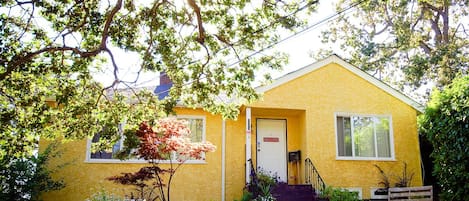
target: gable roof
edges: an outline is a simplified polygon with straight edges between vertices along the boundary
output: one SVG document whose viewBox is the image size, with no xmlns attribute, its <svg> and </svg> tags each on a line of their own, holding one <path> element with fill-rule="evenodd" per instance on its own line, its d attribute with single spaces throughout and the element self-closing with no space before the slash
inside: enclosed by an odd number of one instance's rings
<svg viewBox="0 0 469 201">
<path fill-rule="evenodd" d="M 274 80 L 271 84 L 263 86 L 257 87 L 256 90 L 259 93 L 263 93 L 286 83 L 297 78 L 321 68 L 331 63 L 335 63 L 343 67 L 358 76 L 379 88 L 389 94 L 407 104 L 422 114 L 425 108 L 419 103 L 412 99 L 395 89 L 378 79 L 355 66 L 347 62 L 338 56 L 334 54 L 326 58 L 289 73 L 279 78 Z"/>
</svg>

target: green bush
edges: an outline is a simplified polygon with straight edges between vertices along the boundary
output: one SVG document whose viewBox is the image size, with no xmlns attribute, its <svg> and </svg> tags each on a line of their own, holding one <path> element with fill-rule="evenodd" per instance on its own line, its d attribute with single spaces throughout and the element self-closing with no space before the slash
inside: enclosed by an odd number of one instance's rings
<svg viewBox="0 0 469 201">
<path fill-rule="evenodd" d="M 36 200 L 40 200 L 40 194 L 43 192 L 58 190 L 66 186 L 62 180 L 55 180 L 50 176 L 56 169 L 49 169 L 48 164 L 51 158 L 58 157 L 60 156 L 61 152 L 57 151 L 57 142 L 50 144 L 44 151 L 36 156 L 31 156 L 27 158 L 11 160 L 3 157 L 4 161 L 0 161 L 0 185 L 2 190 L 0 192 L 0 200 L 17 201 Z M 57 169 L 61 167 L 63 166 L 58 166 Z"/>
<path fill-rule="evenodd" d="M 358 201 L 360 200 L 358 194 L 358 192 L 353 192 L 349 191 L 346 189 L 332 187 L 328 186 L 322 193 L 320 196 L 320 198 L 328 199 L 330 201 Z"/>
<path fill-rule="evenodd" d="M 252 193 L 248 192 L 250 191 L 244 190 L 241 198 L 238 200 L 235 199 L 235 201 L 250 201 L 254 198 L 251 197 L 253 197 Z"/>
<path fill-rule="evenodd" d="M 276 186 L 278 182 L 278 178 L 276 174 L 271 174 L 267 172 L 260 170 L 257 174 L 255 178 L 252 178 L 252 180 L 246 187 L 247 190 L 250 195 L 251 199 L 249 200 L 264 201 L 273 201 L 276 199 L 271 195 L 272 188 Z"/>
<path fill-rule="evenodd" d="M 86 201 L 124 201 L 124 199 L 120 197 L 113 194 L 109 193 L 104 190 L 101 190 L 101 191 L 91 196 L 93 197 L 86 199 Z"/>
<path fill-rule="evenodd" d="M 449 85 L 442 90 L 435 90 L 432 95 L 424 114 L 419 117 L 419 127 L 421 132 L 433 146 L 433 151 L 431 155 L 434 163 L 434 169 L 433 173 L 436 177 L 442 189 L 440 197 L 444 200 L 466 200 L 469 193 L 469 166 L 467 161 L 469 161 L 469 76 L 457 78 Z"/>
</svg>

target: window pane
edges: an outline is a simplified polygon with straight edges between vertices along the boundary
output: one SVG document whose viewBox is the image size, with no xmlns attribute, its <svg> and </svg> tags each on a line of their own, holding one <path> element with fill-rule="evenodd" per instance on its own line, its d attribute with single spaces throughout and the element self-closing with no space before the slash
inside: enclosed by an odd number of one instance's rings
<svg viewBox="0 0 469 201">
<path fill-rule="evenodd" d="M 345 156 L 344 141 L 344 134 L 343 121 L 343 117 L 337 117 L 337 135 L 338 151 L 338 155 L 341 156 Z"/>
<path fill-rule="evenodd" d="M 120 141 L 118 142 L 111 147 L 113 148 L 105 149 L 104 149 L 91 153 L 90 156 L 91 159 L 111 159 L 115 158 L 115 153 L 116 155 L 119 150 L 120 152 L 121 145 Z M 93 136 L 92 143 L 96 143 L 98 142 L 100 138 L 100 134 L 96 134 Z"/>
<path fill-rule="evenodd" d="M 337 117 L 337 129 L 338 149 L 338 155 L 341 156 L 352 156 L 352 148 L 351 135 L 351 131 L 350 118 L 348 117 Z"/>
<path fill-rule="evenodd" d="M 190 137 L 191 142 L 203 142 L 204 126 L 204 118 L 178 118 L 178 119 L 187 121 L 187 125 L 191 132 Z M 90 153 L 90 159 L 116 159 L 118 153 L 121 152 L 123 144 L 123 140 L 121 139 L 110 148 L 104 149 L 97 149 L 101 151 Z M 94 135 L 91 141 L 91 146 L 95 146 L 98 141 L 99 143 L 100 135 L 99 133 Z M 173 152 L 165 156 L 167 160 L 171 159 L 175 159 L 179 157 L 177 153 Z M 122 136 L 123 131 L 122 125 L 119 125 L 118 131 Z"/>
<path fill-rule="evenodd" d="M 374 128 L 372 118 L 366 117 L 352 117 L 353 131 L 354 139 L 353 137 L 354 142 L 354 146 L 355 156 L 362 157 L 375 157 L 374 131 Z"/>
<path fill-rule="evenodd" d="M 178 118 L 179 120 L 183 120 L 187 121 L 187 125 L 191 132 L 189 137 L 190 137 L 191 142 L 202 142 L 203 140 L 204 124 L 204 120 L 201 118 Z M 188 160 L 195 159 L 196 158 L 190 158 L 184 157 L 175 153 L 174 158 L 177 159 L 190 159 Z"/>
<path fill-rule="evenodd" d="M 346 156 L 352 156 L 352 135 L 351 126 L 350 117 L 345 117 L 344 120 L 344 125 L 343 123 L 344 129 L 344 134 L 345 152 Z"/>
<path fill-rule="evenodd" d="M 188 126 L 191 131 L 191 133 L 190 138 L 192 142 L 202 142 L 203 132 L 203 119 L 196 119 L 182 118 L 180 119 L 185 120 L 188 122 Z"/>
<path fill-rule="evenodd" d="M 375 120 L 376 135 L 378 147 L 378 157 L 391 157 L 390 144 L 390 139 L 389 122 L 389 118 L 379 117 Z"/>
</svg>

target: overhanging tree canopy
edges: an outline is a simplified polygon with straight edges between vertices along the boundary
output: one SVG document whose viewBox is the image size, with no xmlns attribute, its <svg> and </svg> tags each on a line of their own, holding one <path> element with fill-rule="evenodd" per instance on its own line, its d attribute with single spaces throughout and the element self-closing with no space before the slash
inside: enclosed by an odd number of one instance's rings
<svg viewBox="0 0 469 201">
<path fill-rule="evenodd" d="M 211 112 L 220 113 L 227 117 L 235 117 L 237 113 L 236 105 L 224 102 L 225 98 L 219 98 L 219 94 L 229 94 L 228 98 L 249 101 L 258 97 L 251 85 L 255 78 L 254 72 L 261 67 L 280 68 L 286 57 L 282 54 L 259 55 L 248 57 L 251 52 L 278 40 L 278 29 L 293 29 L 305 23 L 296 16 L 302 11 L 312 11 L 316 1 L 309 0 L 287 3 L 280 1 L 219 1 L 205 0 L 169 1 L 165 0 L 141 1 L 120 0 L 112 1 L 89 0 L 83 1 L 59 0 L 31 1 L 1 0 L 0 21 L 0 113 L 1 123 L 0 160 L 22 157 L 31 152 L 39 137 L 52 138 L 78 139 L 100 132 L 104 143 L 118 140 L 117 125 L 125 119 L 127 127 L 135 126 L 143 120 L 150 120 L 169 112 L 178 100 L 189 106 L 200 106 Z M 119 75 L 120 64 L 116 62 L 114 51 L 116 47 L 139 55 L 142 62 L 141 66 L 133 66 L 141 71 L 165 71 L 174 83 L 167 100 L 159 101 L 150 91 L 137 91 L 131 88 L 135 81 L 126 81 Z M 92 72 L 103 68 L 99 61 L 107 57 L 112 66 L 114 82 L 109 86 L 104 86 L 92 78 Z M 128 86 L 132 98 L 116 89 Z"/>
<path fill-rule="evenodd" d="M 349 55 L 350 62 L 386 81 L 391 82 L 396 81 L 396 85 L 418 87 L 429 82 L 433 82 L 439 86 L 444 86 L 450 83 L 455 76 L 459 73 L 467 74 L 469 66 L 469 24 L 467 24 L 468 16 L 469 1 L 461 1 L 439 0 L 435 1 L 419 0 L 392 0 L 388 1 L 374 0 L 340 0 L 337 5 L 339 11 L 344 7 L 355 6 L 354 10 L 343 15 L 331 23 L 327 30 L 323 34 L 323 41 L 327 43 L 339 43 L 341 49 Z"/>
</svg>

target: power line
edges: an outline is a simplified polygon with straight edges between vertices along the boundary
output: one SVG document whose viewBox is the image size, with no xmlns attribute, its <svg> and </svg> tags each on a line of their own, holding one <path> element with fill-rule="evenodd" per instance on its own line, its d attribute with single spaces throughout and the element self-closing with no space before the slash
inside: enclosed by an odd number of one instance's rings
<svg viewBox="0 0 469 201">
<path fill-rule="evenodd" d="M 253 52 L 247 56 L 242 58 L 237 61 L 226 66 L 226 67 L 230 67 L 235 65 L 260 53 L 272 48 L 273 47 L 281 43 L 312 30 L 316 28 L 326 22 L 331 20 L 357 6 L 367 1 L 368 0 L 363 0 L 352 4 L 341 10 L 311 25 L 280 40 L 270 44 L 265 47 Z M 154 94 L 158 95 L 168 92 L 171 89 L 169 89 Z M 192 81 L 188 82 L 182 86 L 186 86 L 193 83 L 195 81 Z"/>
<path fill-rule="evenodd" d="M 350 5 L 346 8 L 315 23 L 307 27 L 306 28 L 292 34 L 283 39 L 269 45 L 259 50 L 254 52 L 247 56 L 242 59 L 238 60 L 238 61 L 227 66 L 228 67 L 235 65 L 239 63 L 243 60 L 247 59 L 271 48 L 279 44 L 295 37 L 312 30 L 322 24 L 342 14 L 366 1 L 367 0 L 362 0 L 362 1 L 354 3 L 355 4 Z"/>
<path fill-rule="evenodd" d="M 299 8 L 292 12 L 275 20 L 270 23 L 266 25 L 261 27 L 253 32 L 254 34 L 262 32 L 268 28 L 273 26 L 278 23 L 298 13 L 319 2 L 318 0 L 315 1 L 307 2 L 303 5 L 299 6 Z M 216 54 L 233 46 L 242 42 L 246 41 L 249 37 L 244 37 L 237 40 L 229 45 L 226 45 L 215 52 L 212 54 Z M 152 79 L 139 84 L 140 85 L 151 82 L 158 79 L 161 76 L 157 75 L 159 76 L 156 76 Z M 190 63 L 184 66 L 185 67 L 186 67 L 191 64 L 195 63 L 201 60 L 203 58 L 200 58 L 195 60 L 188 62 Z"/>
</svg>

